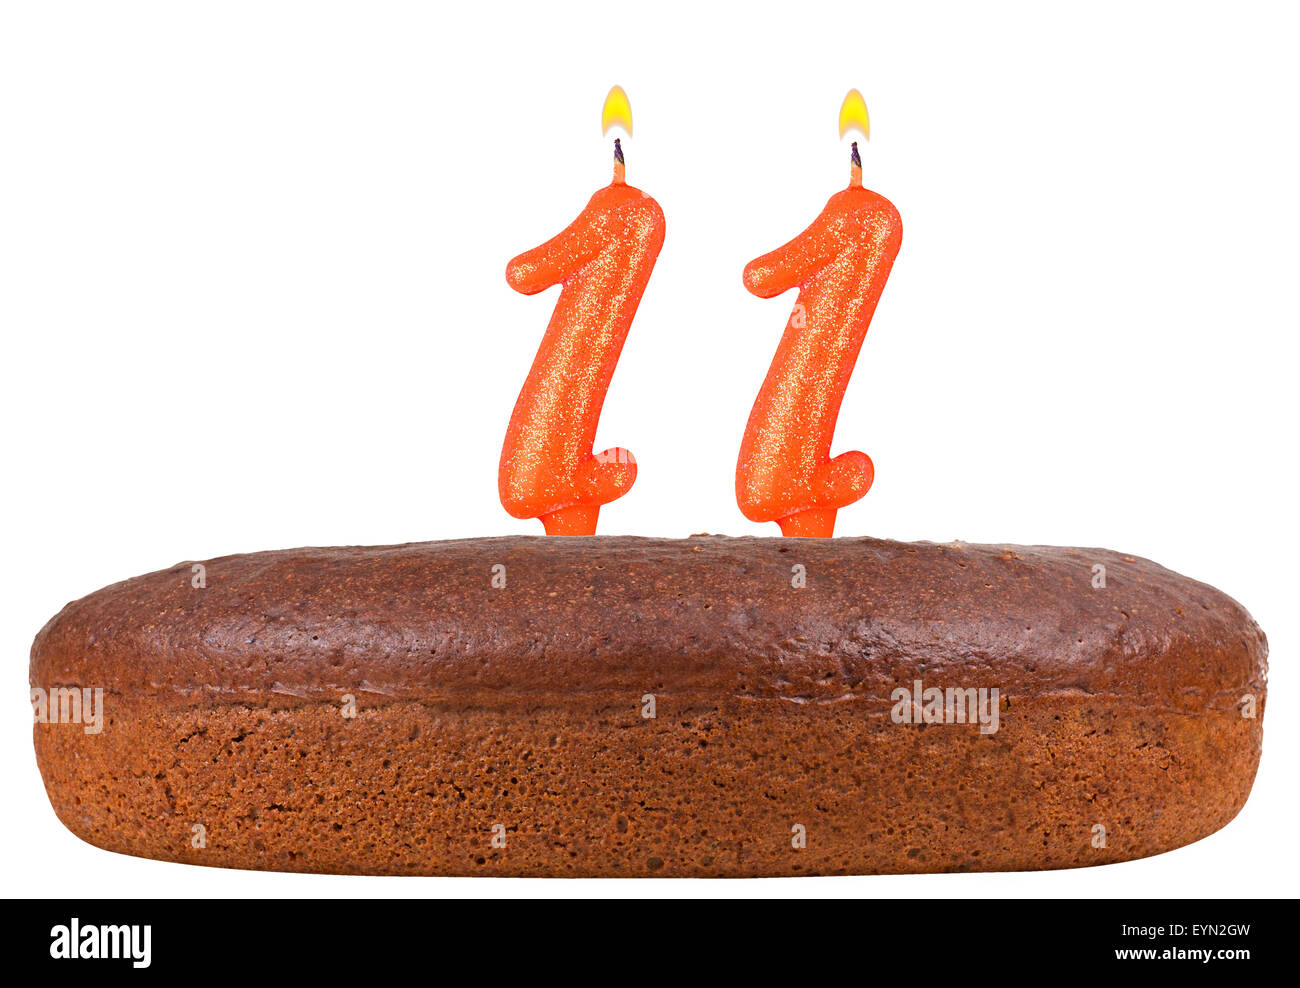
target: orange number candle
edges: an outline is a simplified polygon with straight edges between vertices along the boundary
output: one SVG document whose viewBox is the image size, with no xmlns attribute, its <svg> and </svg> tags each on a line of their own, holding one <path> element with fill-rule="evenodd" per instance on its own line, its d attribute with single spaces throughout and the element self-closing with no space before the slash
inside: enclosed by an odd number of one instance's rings
<svg viewBox="0 0 1300 988">
<path fill-rule="evenodd" d="M 830 449 L 841 402 L 866 333 L 901 243 L 901 218 L 887 199 L 863 187 L 857 143 L 853 142 L 849 188 L 833 195 L 814 223 L 786 245 L 749 263 L 744 272 L 744 284 L 751 293 L 766 299 L 798 287 L 796 303 L 748 421 L 740 451 L 736 477 L 736 497 L 744 516 L 755 522 L 777 521 L 784 536 L 832 537 L 837 510 L 864 497 L 874 478 L 873 461 L 863 452 L 850 451 L 831 458 Z M 851 128 L 869 134 L 865 103 L 855 89 L 846 98 L 841 111 L 841 137 Z"/>
<path fill-rule="evenodd" d="M 499 468 L 499 493 L 503 505 L 514 518 L 540 518 L 548 535 L 594 535 L 600 506 L 619 498 L 632 487 L 636 474 L 636 461 L 628 450 L 616 447 L 593 455 L 595 435 L 605 395 L 626 337 L 665 237 L 665 218 L 656 200 L 625 183 L 622 144 L 616 139 L 613 183 L 597 191 L 581 214 L 564 231 L 542 245 L 513 259 L 507 267 L 507 282 L 519 292 L 532 295 L 560 283 L 561 292 L 537 354 L 514 409 L 506 435 Z M 617 124 L 631 134 L 631 114 L 622 89 L 612 89 L 602 115 L 605 132 Z"/>
</svg>

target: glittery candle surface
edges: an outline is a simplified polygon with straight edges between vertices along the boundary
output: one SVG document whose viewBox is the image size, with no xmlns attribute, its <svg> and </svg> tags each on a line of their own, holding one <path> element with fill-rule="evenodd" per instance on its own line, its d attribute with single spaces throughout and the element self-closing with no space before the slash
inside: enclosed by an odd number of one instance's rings
<svg viewBox="0 0 1300 988">
<path fill-rule="evenodd" d="M 618 181 L 598 191 L 572 225 L 544 244 L 513 259 L 507 267 L 508 284 L 524 294 L 534 294 L 560 283 L 561 293 L 510 420 L 499 467 L 499 491 L 502 504 L 513 517 L 541 519 L 548 535 L 594 535 L 600 507 L 626 494 L 636 478 L 636 461 L 628 450 L 617 447 L 593 455 L 593 444 L 604 399 L 629 328 L 664 240 L 665 220 L 657 201 L 639 190 Z"/>
<path fill-rule="evenodd" d="M 869 456 L 856 450 L 830 457 L 831 444 L 842 399 L 870 322 L 901 243 L 902 227 L 899 213 L 887 199 L 858 185 L 835 194 L 812 225 L 788 244 L 751 262 L 744 271 L 744 285 L 754 294 L 768 299 L 797 286 L 798 298 L 750 416 L 740 450 L 736 478 L 736 499 L 745 516 L 755 522 L 777 521 L 786 536 L 831 537 L 837 510 L 865 496 L 875 472 Z"/>
</svg>

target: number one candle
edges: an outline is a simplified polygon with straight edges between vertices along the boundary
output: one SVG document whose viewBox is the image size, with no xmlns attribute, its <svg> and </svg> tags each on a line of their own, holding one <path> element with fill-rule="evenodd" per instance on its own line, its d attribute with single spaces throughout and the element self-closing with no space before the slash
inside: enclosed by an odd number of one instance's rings
<svg viewBox="0 0 1300 988">
<path fill-rule="evenodd" d="M 616 447 L 593 455 L 595 435 L 605 395 L 629 329 L 664 240 L 666 220 L 656 200 L 625 183 L 625 164 L 620 140 L 615 139 L 613 183 L 597 191 L 573 223 L 551 240 L 511 260 L 506 271 L 508 284 L 528 296 L 560 283 L 561 293 L 510 420 L 499 467 L 499 491 L 502 504 L 514 518 L 540 518 L 548 535 L 594 535 L 600 507 L 626 494 L 636 478 L 636 461 L 628 450 Z M 613 87 L 601 115 L 604 133 L 617 125 L 631 135 L 631 111 L 622 88 Z"/>
<path fill-rule="evenodd" d="M 749 263 L 744 272 L 744 285 L 753 294 L 768 299 L 797 286 L 798 298 L 747 424 L 737 464 L 736 497 L 744 516 L 755 522 L 777 521 L 784 536 L 831 538 L 838 509 L 863 498 L 874 479 L 873 463 L 865 453 L 853 451 L 831 458 L 830 450 L 841 401 L 866 333 L 901 243 L 901 218 L 891 202 L 863 187 L 857 142 L 852 144 L 849 188 L 833 195 L 813 224 L 786 245 Z M 867 109 L 858 90 L 850 90 L 841 108 L 840 135 L 853 130 L 869 137 Z"/>
</svg>

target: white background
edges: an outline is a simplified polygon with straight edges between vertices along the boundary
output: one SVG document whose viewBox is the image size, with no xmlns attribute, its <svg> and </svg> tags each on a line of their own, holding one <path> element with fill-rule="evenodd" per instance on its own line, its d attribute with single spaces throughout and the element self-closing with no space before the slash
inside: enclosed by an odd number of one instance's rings
<svg viewBox="0 0 1300 988">
<path fill-rule="evenodd" d="M 736 4 L 733 10 L 609 1 L 596 4 L 6 3 L 0 16 L 0 296 L 4 519 L 1 869 L 10 894 L 197 895 L 1263 895 L 1296 893 L 1296 333 L 1298 86 L 1295 8 L 1258 4 Z M 1156 859 L 1063 873 L 719 882 L 366 879 L 228 872 L 138 860 L 93 849 L 62 829 L 45 799 L 32 752 L 25 663 L 33 634 L 67 601 L 134 574 L 225 553 L 302 545 L 386 543 L 541 530 L 502 511 L 495 487 L 501 438 L 555 298 L 515 295 L 502 276 L 508 259 L 559 231 L 610 176 L 610 146 L 599 130 L 600 103 L 613 82 L 625 86 L 636 114 L 627 179 L 659 199 L 668 236 L 609 393 L 596 446 L 627 445 L 641 466 L 634 491 L 602 513 L 601 532 L 683 536 L 693 532 L 778 534 L 745 521 L 734 504 L 733 473 L 741 431 L 794 297 L 761 302 L 741 286 L 743 264 L 798 233 L 848 177 L 835 119 L 846 89 L 860 87 L 873 113 L 865 182 L 898 205 L 905 241 L 844 403 L 834 450 L 864 449 L 877 464 L 875 488 L 839 518 L 837 535 L 1105 546 L 1152 558 L 1241 599 L 1270 635 L 1273 663 L 1263 763 L 1249 805 L 1223 832 Z"/>
</svg>

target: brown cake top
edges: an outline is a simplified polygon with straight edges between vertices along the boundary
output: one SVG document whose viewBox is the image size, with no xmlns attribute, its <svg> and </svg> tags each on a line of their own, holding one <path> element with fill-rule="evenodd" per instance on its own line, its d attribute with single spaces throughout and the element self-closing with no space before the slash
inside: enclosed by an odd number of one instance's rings
<svg viewBox="0 0 1300 988">
<path fill-rule="evenodd" d="M 574 692 L 629 691 L 740 695 L 796 702 L 831 702 L 883 695 L 921 675 L 928 685 L 998 686 L 1006 697 L 1074 689 L 1088 693 L 1146 693 L 1154 704 L 1189 710 L 1234 704 L 1243 690 L 1261 690 L 1266 677 L 1266 639 L 1245 610 L 1225 594 L 1142 559 L 1099 549 L 898 542 L 866 538 L 824 540 L 706 536 L 681 539 L 501 537 L 374 547 L 302 548 L 187 562 L 107 587 L 64 608 L 38 635 L 32 649 L 31 684 L 99 686 L 114 694 L 183 704 L 246 703 L 290 705 L 345 690 L 401 699 L 550 702 Z"/>
</svg>

